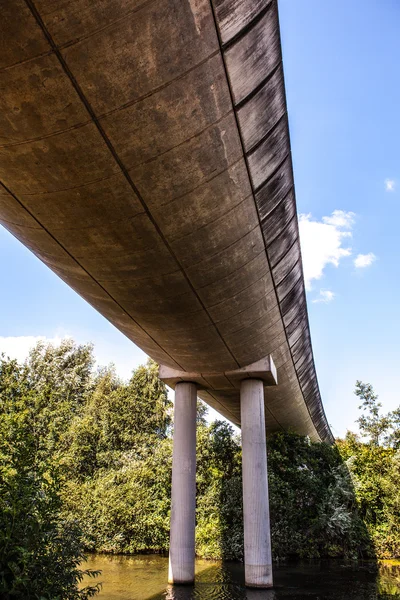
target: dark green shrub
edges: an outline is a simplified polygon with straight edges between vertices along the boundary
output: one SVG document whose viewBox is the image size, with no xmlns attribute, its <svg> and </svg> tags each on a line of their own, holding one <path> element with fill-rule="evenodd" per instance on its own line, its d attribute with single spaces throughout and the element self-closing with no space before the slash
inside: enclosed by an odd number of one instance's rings
<svg viewBox="0 0 400 600">
<path fill-rule="evenodd" d="M 28 386 L 23 372 L 15 362 L 0 361 L 0 573 L 0 597 L 6 599 L 86 600 L 98 592 L 98 584 L 79 591 L 78 585 L 84 574 L 93 575 L 97 573 L 79 570 L 79 565 L 84 557 L 80 530 L 76 523 L 63 519 L 61 515 L 60 480 L 56 467 L 39 458 L 38 444 L 32 432 L 34 428 Z"/>
</svg>

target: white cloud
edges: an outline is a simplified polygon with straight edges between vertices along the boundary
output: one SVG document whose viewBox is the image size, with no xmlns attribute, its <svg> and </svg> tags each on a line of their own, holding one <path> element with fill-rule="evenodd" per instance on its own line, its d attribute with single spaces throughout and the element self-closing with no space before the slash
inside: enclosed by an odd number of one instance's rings
<svg viewBox="0 0 400 600">
<path fill-rule="evenodd" d="M 354 266 L 357 268 L 364 268 L 369 266 L 376 260 L 376 256 L 371 252 L 367 254 L 359 254 L 354 260 Z"/>
<path fill-rule="evenodd" d="M 387 192 L 391 192 L 395 190 L 395 181 L 391 179 L 386 179 L 385 182 L 385 189 Z"/>
<path fill-rule="evenodd" d="M 332 301 L 335 297 L 335 293 L 329 290 L 320 290 L 319 295 L 319 297 L 318 297 L 311 302 L 315 303 L 328 303 Z"/>
<path fill-rule="evenodd" d="M 3 352 L 6 357 L 17 360 L 23 363 L 28 356 L 30 351 L 40 340 L 46 344 L 50 343 L 57 346 L 66 338 L 72 338 L 78 343 L 84 344 L 90 342 L 94 342 L 94 355 L 97 366 L 102 366 L 114 363 L 118 375 L 124 379 L 129 379 L 134 368 L 141 364 L 145 364 L 147 360 L 147 355 L 140 349 L 117 331 L 113 337 L 114 329 L 110 324 L 112 334 L 107 336 L 90 334 L 84 335 L 75 334 L 71 335 L 67 333 L 61 328 L 57 329 L 51 337 L 42 335 L 32 336 L 8 336 L 0 337 L 0 356 Z"/>
<path fill-rule="evenodd" d="M 47 343 L 51 343 L 58 346 L 66 336 L 61 337 L 57 336 L 50 338 L 43 336 L 10 336 L 8 337 L 0 337 L 0 354 L 4 353 L 7 358 L 16 359 L 20 362 L 23 362 L 28 356 L 30 350 L 40 341 Z"/>
<path fill-rule="evenodd" d="M 339 210 L 334 210 L 331 216 L 324 216 L 322 219 L 323 223 L 333 226 L 337 228 L 351 229 L 354 221 L 355 214 L 351 212 L 347 212 Z"/>
<path fill-rule="evenodd" d="M 302 213 L 299 217 L 299 227 L 306 289 L 310 291 L 312 281 L 320 279 L 323 275 L 325 267 L 329 264 L 338 267 L 341 259 L 351 255 L 351 248 L 342 246 L 343 242 L 352 235 L 351 231 L 353 226 L 355 215 L 353 212 L 348 212 L 340 210 L 336 210 L 329 216 L 324 216 L 321 221 L 313 220 L 311 214 L 306 215 Z"/>
</svg>

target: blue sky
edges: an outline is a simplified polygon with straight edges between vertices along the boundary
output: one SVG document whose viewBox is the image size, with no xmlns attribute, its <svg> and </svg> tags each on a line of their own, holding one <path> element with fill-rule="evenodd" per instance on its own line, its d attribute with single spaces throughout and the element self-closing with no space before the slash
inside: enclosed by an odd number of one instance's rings
<svg viewBox="0 0 400 600">
<path fill-rule="evenodd" d="M 399 357 L 400 321 L 398 311 L 400 271 L 397 249 L 400 214 L 400 121 L 398 114 L 400 103 L 400 82 L 397 76 L 400 53 L 400 3 L 396 0 L 280 0 L 280 17 L 297 198 L 308 287 L 308 305 L 316 364 L 326 413 L 335 435 L 343 435 L 347 428 L 355 429 L 354 420 L 358 417 L 357 401 L 353 393 L 356 378 L 373 383 L 386 411 L 399 405 Z M 133 367 L 145 360 L 145 355 L 71 290 L 7 232 L 0 227 L 0 276 L 2 283 L 0 302 L 0 348 L 21 359 L 37 337 L 59 338 L 69 334 L 81 342 L 94 341 L 99 364 L 114 362 L 122 376 L 127 377 Z"/>
</svg>

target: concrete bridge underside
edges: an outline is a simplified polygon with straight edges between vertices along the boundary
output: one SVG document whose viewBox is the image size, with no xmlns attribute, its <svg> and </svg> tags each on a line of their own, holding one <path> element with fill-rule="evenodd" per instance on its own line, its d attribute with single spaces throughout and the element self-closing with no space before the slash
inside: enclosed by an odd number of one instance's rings
<svg viewBox="0 0 400 600">
<path fill-rule="evenodd" d="M 255 587 L 272 587 L 272 570 L 265 433 L 289 428 L 318 440 L 333 441 L 322 406 L 311 347 L 298 232 L 276 0 L 17 0 L 1 1 L 0 40 L 0 222 L 86 300 L 162 366 L 160 376 L 176 386 L 169 579 L 174 583 L 194 581 L 196 464 L 196 394 L 242 428 L 244 544 L 246 584 Z"/>
<path fill-rule="evenodd" d="M 0 222 L 15 236 L 114 325 L 155 360 L 177 370 L 202 373 L 207 383 L 199 396 L 233 422 L 240 424 L 239 388 L 225 374 L 271 355 L 277 368 L 279 386 L 265 389 L 266 431 L 291 428 L 314 439 L 333 441 L 320 398 L 312 353 L 301 262 L 283 76 L 277 4 L 272 0 L 3 0 L 0 27 Z"/>
</svg>

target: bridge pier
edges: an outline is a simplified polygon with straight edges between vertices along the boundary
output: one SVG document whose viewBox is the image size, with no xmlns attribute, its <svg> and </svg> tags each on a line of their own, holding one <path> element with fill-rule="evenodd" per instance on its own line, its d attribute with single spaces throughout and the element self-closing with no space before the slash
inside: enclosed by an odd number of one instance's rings
<svg viewBox="0 0 400 600">
<path fill-rule="evenodd" d="M 195 383 L 187 382 L 176 383 L 175 391 L 172 481 L 170 539 L 168 583 L 189 584 L 194 582 L 195 562 L 195 517 L 196 495 L 196 425 L 197 387 Z"/>
<path fill-rule="evenodd" d="M 273 586 L 269 507 L 267 465 L 266 439 L 264 409 L 264 385 L 261 379 L 244 379 L 241 383 L 240 393 L 241 411 L 243 499 L 245 579 L 246 585 L 250 587 L 269 588 Z"/>
<path fill-rule="evenodd" d="M 240 401 L 242 440 L 243 497 L 245 561 L 245 580 L 248 587 L 272 588 L 272 570 L 267 468 L 266 438 L 264 408 L 264 386 L 277 386 L 277 375 L 275 366 L 271 357 L 267 356 L 248 366 L 218 374 L 213 373 L 187 372 L 160 365 L 159 378 L 175 390 L 171 525 L 169 569 L 168 583 L 192 583 L 194 579 L 195 539 L 195 513 L 196 425 L 197 391 L 223 392 L 235 395 L 235 401 Z"/>
</svg>

